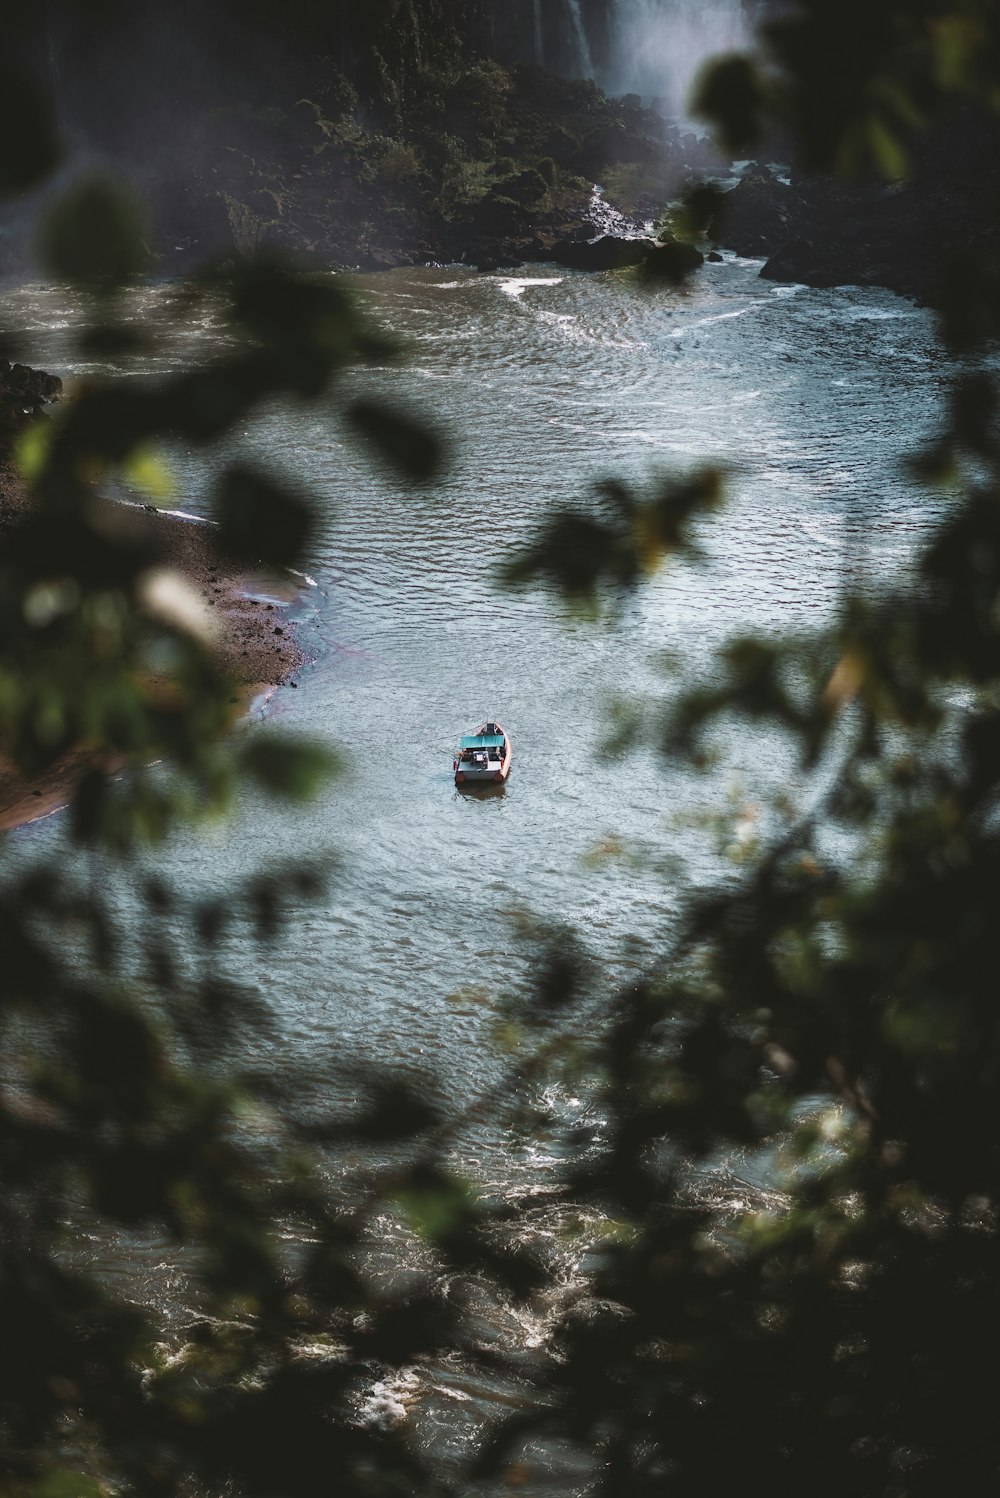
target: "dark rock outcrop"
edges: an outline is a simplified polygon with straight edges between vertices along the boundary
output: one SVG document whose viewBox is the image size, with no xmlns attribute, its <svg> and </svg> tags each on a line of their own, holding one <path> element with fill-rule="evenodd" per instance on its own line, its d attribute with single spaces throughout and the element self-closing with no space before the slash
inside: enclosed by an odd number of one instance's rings
<svg viewBox="0 0 1000 1498">
<path fill-rule="evenodd" d="M 969 255 L 997 257 L 995 203 L 1000 200 L 1000 125 L 993 119 L 963 111 L 920 141 L 909 179 L 889 184 L 803 177 L 786 184 L 757 164 L 739 185 L 726 195 L 709 232 L 716 241 L 740 254 L 769 257 L 760 274 L 769 279 L 823 287 L 847 284 L 880 286 L 931 305 L 940 305 L 946 280 Z"/>
<path fill-rule="evenodd" d="M 506 238 L 525 234 L 531 226 L 532 218 L 530 211 L 526 206 L 494 190 L 489 192 L 474 206 L 471 216 L 471 223 L 475 230 L 486 236 Z"/>
<path fill-rule="evenodd" d="M 585 242 L 568 238 L 557 241 L 545 253 L 543 257 L 570 268 L 587 271 L 600 271 L 640 267 L 651 277 L 668 280 L 676 283 L 703 264 L 704 257 L 694 246 L 667 236 L 655 241 L 645 238 L 626 238 L 606 235 L 596 240 Z"/>
<path fill-rule="evenodd" d="M 5 360 L 0 360 L 0 453 L 8 451 L 25 428 L 38 417 L 41 407 L 58 399 L 62 389 L 62 381 L 56 376 Z"/>
<path fill-rule="evenodd" d="M 654 247 L 653 242 L 647 239 L 627 239 L 606 235 L 594 241 L 584 242 L 567 238 L 559 240 L 552 246 L 548 257 L 558 264 L 575 269 L 589 271 L 599 271 L 623 268 L 643 264 Z"/>
<path fill-rule="evenodd" d="M 604 97 L 592 84 L 571 83 L 531 66 L 505 70 L 493 61 L 472 59 L 443 73 L 418 110 L 405 114 L 389 133 L 360 121 L 357 107 L 300 99 L 288 106 L 226 105 L 190 122 L 155 196 L 162 269 L 181 273 L 205 258 L 221 262 L 262 249 L 284 251 L 308 263 L 373 268 L 438 261 L 501 263 L 539 256 L 533 244 L 599 232 L 589 221 L 588 206 L 593 181 L 608 181 L 608 198 L 642 222 L 656 214 L 686 170 L 670 145 L 668 126 L 657 115 Z"/>
<path fill-rule="evenodd" d="M 709 236 L 743 256 L 768 256 L 779 248 L 789 236 L 798 205 L 796 196 L 788 186 L 780 181 L 766 165 L 754 164 L 736 187 L 725 195 L 722 206 L 709 226 Z"/>
<path fill-rule="evenodd" d="M 705 257 L 695 246 L 667 235 L 661 235 L 658 240 L 650 249 L 643 262 L 645 271 L 650 277 L 678 284 L 703 265 Z"/>
</svg>

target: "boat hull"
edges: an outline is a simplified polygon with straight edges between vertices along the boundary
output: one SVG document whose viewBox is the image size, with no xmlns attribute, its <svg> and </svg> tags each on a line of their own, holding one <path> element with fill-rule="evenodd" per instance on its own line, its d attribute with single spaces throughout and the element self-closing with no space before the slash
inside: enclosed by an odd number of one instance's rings
<svg viewBox="0 0 1000 1498">
<path fill-rule="evenodd" d="M 496 738 L 502 736 L 503 746 L 497 758 L 491 758 L 487 750 L 485 762 L 479 762 L 461 751 L 453 762 L 455 785 L 460 786 L 466 785 L 479 786 L 504 783 L 509 775 L 512 759 L 512 751 L 510 737 L 500 724 L 495 724 L 494 743 Z M 487 725 L 481 725 L 470 738 L 474 738 L 485 734 Z"/>
<path fill-rule="evenodd" d="M 455 769 L 455 784 L 480 784 L 501 783 L 506 781 L 510 768 L 509 756 L 507 762 L 499 768 L 480 770 Z"/>
</svg>

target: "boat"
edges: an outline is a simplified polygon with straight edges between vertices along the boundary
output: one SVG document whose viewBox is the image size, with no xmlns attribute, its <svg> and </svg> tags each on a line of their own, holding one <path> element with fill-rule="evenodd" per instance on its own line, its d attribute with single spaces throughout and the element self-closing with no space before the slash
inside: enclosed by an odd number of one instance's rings
<svg viewBox="0 0 1000 1498">
<path fill-rule="evenodd" d="M 512 752 L 510 737 L 500 723 L 491 720 L 482 724 L 471 734 L 462 737 L 453 764 L 456 785 L 483 783 L 503 783 L 510 772 Z"/>
</svg>

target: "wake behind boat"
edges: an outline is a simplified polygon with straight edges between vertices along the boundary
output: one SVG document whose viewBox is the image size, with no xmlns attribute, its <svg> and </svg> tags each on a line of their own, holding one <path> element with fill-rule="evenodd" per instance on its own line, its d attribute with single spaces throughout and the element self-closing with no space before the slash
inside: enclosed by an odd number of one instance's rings
<svg viewBox="0 0 1000 1498">
<path fill-rule="evenodd" d="M 504 782 L 510 770 L 512 751 L 509 735 L 498 722 L 488 721 L 477 728 L 473 734 L 462 737 L 453 765 L 456 786 L 467 783 Z"/>
</svg>

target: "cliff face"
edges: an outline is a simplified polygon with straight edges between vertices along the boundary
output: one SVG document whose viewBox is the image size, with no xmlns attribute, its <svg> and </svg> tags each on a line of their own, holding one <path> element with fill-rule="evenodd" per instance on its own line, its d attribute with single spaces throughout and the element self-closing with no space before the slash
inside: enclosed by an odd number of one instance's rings
<svg viewBox="0 0 1000 1498">
<path fill-rule="evenodd" d="M 571 64 L 571 48 L 596 46 L 611 0 L 572 0 L 583 33 L 567 22 L 569 0 L 380 0 L 331 8 L 300 0 L 175 0 L 169 8 L 144 0 L 112 5 L 99 25 L 79 7 L 52 1 L 44 31 L 24 23 L 23 44 L 56 93 L 62 126 L 80 165 L 107 164 L 133 182 L 151 204 L 161 269 L 169 274 L 203 260 L 275 247 L 323 265 L 381 265 L 466 258 L 477 260 L 545 253 L 546 241 L 579 229 L 594 180 L 607 183 L 609 196 L 646 217 L 656 212 L 683 172 L 662 119 L 633 100 L 609 101 L 591 82 L 565 79 L 515 58 L 543 53 Z M 0 248 L 0 274 L 29 270 L 28 236 L 8 236 Z"/>
<path fill-rule="evenodd" d="M 176 161 L 164 161 L 145 186 L 156 210 L 165 269 L 202 258 L 273 247 L 325 264 L 384 265 L 545 254 L 546 241 L 583 227 L 594 181 L 608 181 L 611 196 L 643 218 L 653 215 L 684 171 L 670 129 L 654 113 L 606 100 L 592 84 L 567 82 L 529 66 L 506 68 L 490 59 L 462 56 L 423 75 L 405 100 L 387 90 L 367 107 L 345 75 L 328 79 L 316 98 L 282 96 L 265 108 L 236 105 L 205 111 L 175 137 Z"/>
<path fill-rule="evenodd" d="M 51 0 L 13 19 L 7 37 L 13 50 L 25 51 L 47 78 L 66 126 L 95 143 L 121 147 L 133 122 L 168 123 L 184 109 L 262 103 L 294 86 L 307 97 L 316 97 L 332 72 L 342 76 L 356 92 L 363 110 L 392 111 L 420 101 L 430 80 L 472 58 L 491 59 L 504 65 L 533 64 L 568 79 L 592 78 L 612 95 L 638 91 L 647 102 L 687 83 L 703 58 L 749 41 L 757 0 L 342 0 L 342 4 L 306 0 L 134 0 L 103 0 L 99 7 L 68 0 Z"/>
</svg>

